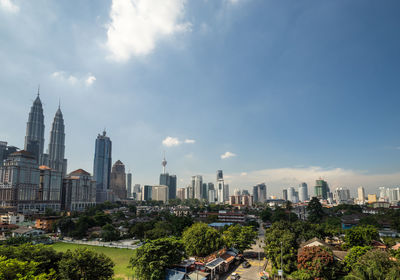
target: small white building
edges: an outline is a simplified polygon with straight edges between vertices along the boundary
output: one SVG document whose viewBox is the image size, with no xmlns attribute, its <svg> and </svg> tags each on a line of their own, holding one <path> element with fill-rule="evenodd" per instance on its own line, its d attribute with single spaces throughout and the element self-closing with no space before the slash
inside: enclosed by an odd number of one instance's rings
<svg viewBox="0 0 400 280">
<path fill-rule="evenodd" d="M 0 216 L 0 223 L 5 224 L 18 224 L 24 222 L 24 216 L 23 214 L 19 214 L 10 212 L 9 213 L 1 215 Z"/>
<path fill-rule="evenodd" d="M 19 227 L 19 228 L 12 231 L 12 236 L 15 237 L 31 237 L 43 235 L 45 232 L 42 230 L 32 228 L 24 227 Z"/>
</svg>

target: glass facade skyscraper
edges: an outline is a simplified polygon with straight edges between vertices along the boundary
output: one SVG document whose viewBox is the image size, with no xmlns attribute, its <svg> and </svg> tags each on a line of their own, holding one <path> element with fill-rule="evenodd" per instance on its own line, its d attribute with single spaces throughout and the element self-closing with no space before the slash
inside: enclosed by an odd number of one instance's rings
<svg viewBox="0 0 400 280">
<path fill-rule="evenodd" d="M 93 177 L 96 182 L 96 202 L 101 203 L 109 199 L 107 196 L 110 186 L 110 181 L 112 158 L 111 159 L 112 151 L 112 143 L 109 137 L 106 136 L 106 131 L 104 131 L 102 135 L 99 134 L 96 140 L 95 150 L 94 165 Z"/>
</svg>

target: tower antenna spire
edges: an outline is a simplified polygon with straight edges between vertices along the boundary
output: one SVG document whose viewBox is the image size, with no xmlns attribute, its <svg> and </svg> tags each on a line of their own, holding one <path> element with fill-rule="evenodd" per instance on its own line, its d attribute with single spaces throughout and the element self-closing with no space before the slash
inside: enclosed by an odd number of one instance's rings
<svg viewBox="0 0 400 280">
<path fill-rule="evenodd" d="M 38 86 L 37 96 L 39 97 L 40 93 L 40 83 Z"/>
<path fill-rule="evenodd" d="M 61 101 L 60 100 L 60 96 L 59 99 L 58 109 L 60 109 L 60 105 Z"/>
<path fill-rule="evenodd" d="M 165 151 L 163 151 L 163 159 L 162 163 L 163 169 L 163 174 L 167 173 L 165 171 L 165 170 L 167 163 L 166 159 L 165 158 Z"/>
</svg>

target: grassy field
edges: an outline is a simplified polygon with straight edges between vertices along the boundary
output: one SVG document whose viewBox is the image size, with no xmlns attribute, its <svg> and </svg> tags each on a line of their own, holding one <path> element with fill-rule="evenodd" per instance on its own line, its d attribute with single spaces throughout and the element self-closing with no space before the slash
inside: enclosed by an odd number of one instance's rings
<svg viewBox="0 0 400 280">
<path fill-rule="evenodd" d="M 60 242 L 50 245 L 57 251 L 64 252 L 69 249 L 72 250 L 78 248 L 87 248 L 94 251 L 103 253 L 112 259 L 115 264 L 114 270 L 115 274 L 115 279 L 132 279 L 131 269 L 127 268 L 129 264 L 130 257 L 132 256 L 133 250 L 127 249 L 111 248 L 107 247 L 93 246 L 88 245 L 74 244 Z"/>
</svg>

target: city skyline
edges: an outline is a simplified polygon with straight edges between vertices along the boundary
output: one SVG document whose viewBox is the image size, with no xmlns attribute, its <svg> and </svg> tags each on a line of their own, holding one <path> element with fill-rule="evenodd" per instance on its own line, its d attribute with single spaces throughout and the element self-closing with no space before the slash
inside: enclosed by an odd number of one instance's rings
<svg viewBox="0 0 400 280">
<path fill-rule="evenodd" d="M 161 168 L 160 160 L 165 149 L 168 160 L 167 172 L 178 177 L 177 187 L 186 187 L 194 175 L 203 175 L 203 182 L 215 182 L 215 171 L 221 169 L 231 190 L 238 188 L 251 190 L 252 186 L 265 181 L 269 194 L 280 195 L 283 188 L 295 187 L 306 181 L 311 196 L 316 179 L 323 177 L 331 188 L 348 187 L 355 194 L 359 185 L 364 186 L 367 193 L 376 193 L 378 187 L 400 185 L 400 133 L 396 128 L 400 117 L 394 106 L 399 102 L 397 78 L 392 73 L 400 57 L 397 51 L 400 42 L 394 35 L 400 24 L 395 12 L 400 4 L 389 0 L 385 5 L 363 4 L 364 9 L 357 9 L 361 2 L 320 4 L 316 2 L 291 6 L 286 3 L 261 3 L 253 1 L 222 1 L 218 3 L 172 1 L 170 17 L 160 19 L 171 29 L 163 30 L 158 26 L 143 29 L 144 36 L 150 40 L 148 45 L 140 45 L 135 39 L 124 46 L 119 39 L 122 35 L 116 17 L 137 19 L 139 11 L 129 5 L 125 13 L 116 13 L 124 7 L 99 1 L 97 6 L 72 1 L 67 3 L 31 3 L 11 1 L 13 9 L 0 5 L 0 17 L 4 21 L 0 33 L 7 40 L 0 48 L 0 62 L 4 65 L 0 77 L 0 95 L 3 104 L 0 116 L 5 120 L 0 127 L 0 140 L 23 149 L 27 114 L 36 96 L 37 84 L 41 84 L 40 96 L 43 102 L 46 148 L 49 142 L 48 133 L 60 98 L 65 124 L 65 156 L 68 160 L 68 173 L 79 168 L 93 171 L 94 143 L 97 134 L 105 128 L 113 143 L 113 159 L 123 161 L 132 172 L 132 184 L 157 185 Z M 79 13 L 73 16 L 68 11 L 78 7 L 83 11 L 91 9 L 91 13 Z"/>
</svg>

